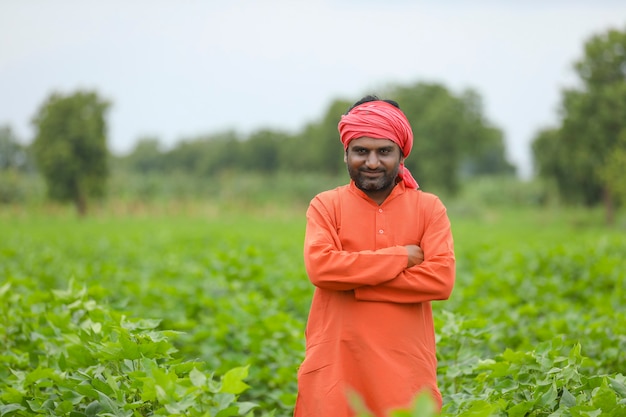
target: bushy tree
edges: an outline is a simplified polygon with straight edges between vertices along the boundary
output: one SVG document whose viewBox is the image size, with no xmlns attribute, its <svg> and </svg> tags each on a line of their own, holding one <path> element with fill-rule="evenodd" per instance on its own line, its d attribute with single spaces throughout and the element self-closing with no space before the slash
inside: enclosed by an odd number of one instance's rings
<svg viewBox="0 0 626 417">
<path fill-rule="evenodd" d="M 444 189 L 452 193 L 458 191 L 462 175 L 471 176 L 486 174 L 514 174 L 515 168 L 506 160 L 503 133 L 486 120 L 480 95 L 471 89 L 456 95 L 441 84 L 417 83 L 413 85 L 399 85 L 390 87 L 386 95 L 398 102 L 412 125 L 415 140 L 412 152 L 405 164 L 412 172 L 417 181 L 428 188 L 436 187 Z"/>
<path fill-rule="evenodd" d="M 166 165 L 168 171 L 186 172 L 196 176 L 205 177 L 209 177 L 229 169 L 235 169 L 238 165 L 241 158 L 241 140 L 238 134 L 233 131 L 227 131 L 183 140 L 176 145 L 173 149 L 166 153 Z"/>
<path fill-rule="evenodd" d="M 392 85 L 377 94 L 381 99 L 392 99 L 397 101 L 411 123 L 415 137 L 414 148 L 406 163 L 419 183 L 429 188 L 438 187 L 453 193 L 457 191 L 462 177 L 491 174 L 515 174 L 515 168 L 506 160 L 504 143 L 502 131 L 489 123 L 484 115 L 480 96 L 470 89 L 457 96 L 440 84 L 417 83 L 413 85 Z M 308 124 L 288 145 L 290 161 L 281 166 L 290 165 L 293 169 L 317 172 L 333 175 L 344 172 L 343 151 L 337 128 L 340 118 L 359 97 L 351 101 L 343 100 L 334 100 L 321 120 Z"/>
<path fill-rule="evenodd" d="M 36 131 L 33 147 L 37 168 L 45 178 L 49 197 L 63 201 L 73 201 L 80 216 L 86 214 L 88 197 L 103 195 L 108 174 L 107 162 L 108 154 L 106 139 L 107 132 L 106 113 L 110 105 L 108 101 L 101 99 L 95 91 L 78 91 L 72 94 L 66 95 L 58 93 L 51 94 L 39 109 L 32 121 Z"/>
<path fill-rule="evenodd" d="M 591 37 L 584 46 L 584 55 L 574 66 L 581 82 L 579 87 L 568 89 L 563 92 L 561 107 L 561 125 L 548 135 L 540 132 L 533 142 L 534 156 L 539 174 L 554 179 L 558 186 L 560 194 L 568 201 L 579 201 L 589 205 L 604 203 L 609 224 L 613 219 L 615 200 L 623 200 L 624 172 L 622 161 L 626 152 L 626 69 L 626 32 L 612 29 Z"/>
<path fill-rule="evenodd" d="M 10 126 L 0 127 L 0 203 L 12 203 L 24 200 L 29 189 L 25 187 L 23 181 L 27 172 L 32 168 L 25 147 L 19 143 L 18 139 L 12 130 Z"/>
<path fill-rule="evenodd" d="M 161 148 L 160 142 L 157 138 L 151 137 L 142 137 L 137 142 L 131 152 L 123 158 L 123 166 L 132 171 L 142 174 L 146 174 L 154 172 L 163 172 L 166 166 L 165 155 Z"/>
<path fill-rule="evenodd" d="M 302 131 L 293 137 L 286 146 L 287 152 L 283 152 L 282 165 L 296 171 L 321 172 L 328 175 L 336 175 L 341 172 L 345 172 L 345 165 L 343 161 L 343 148 L 339 138 L 338 125 L 342 114 L 346 112 L 351 104 L 348 100 L 334 100 L 320 119 L 307 124 Z"/>
<path fill-rule="evenodd" d="M 23 146 L 19 143 L 18 139 L 9 126 L 2 126 L 0 129 L 0 171 L 13 170 L 24 170 L 27 164 L 27 156 Z"/>
<path fill-rule="evenodd" d="M 256 132 L 252 133 L 242 145 L 241 148 L 242 155 L 238 163 L 243 170 L 265 173 L 271 173 L 280 170 L 282 148 L 289 139 L 289 135 L 283 132 L 266 129 L 263 129 Z"/>
</svg>

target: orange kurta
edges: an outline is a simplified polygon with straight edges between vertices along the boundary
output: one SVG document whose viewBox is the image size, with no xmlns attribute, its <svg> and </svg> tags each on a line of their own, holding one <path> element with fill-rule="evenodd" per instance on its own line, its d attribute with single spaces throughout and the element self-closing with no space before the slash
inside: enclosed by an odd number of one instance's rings
<svg viewBox="0 0 626 417">
<path fill-rule="evenodd" d="M 454 285 L 455 263 L 450 223 L 444 206 L 436 196 L 418 190 L 406 188 L 403 182 L 398 183 L 380 207 L 352 183 L 320 194 L 313 199 L 308 209 L 304 251 L 306 271 L 315 288 L 306 330 L 306 356 L 298 372 L 298 393 L 294 417 L 336 417 L 353 416 L 346 397 L 348 390 L 356 391 L 376 416 L 385 416 L 390 409 L 408 406 L 416 395 L 424 389 L 429 389 L 441 406 L 441 396 L 437 387 L 434 325 L 430 301 L 448 299 Z M 407 269 L 408 254 L 404 245 L 418 244 L 424 252 L 424 262 Z"/>
</svg>

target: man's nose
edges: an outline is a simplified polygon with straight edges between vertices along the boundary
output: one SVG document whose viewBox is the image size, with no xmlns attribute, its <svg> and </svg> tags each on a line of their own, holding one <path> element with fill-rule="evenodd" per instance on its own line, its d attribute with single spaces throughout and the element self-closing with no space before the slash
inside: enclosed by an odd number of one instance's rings
<svg viewBox="0 0 626 417">
<path fill-rule="evenodd" d="M 371 169 L 378 167 L 380 163 L 380 161 L 376 152 L 369 152 L 367 156 L 366 163 L 367 167 Z"/>
</svg>

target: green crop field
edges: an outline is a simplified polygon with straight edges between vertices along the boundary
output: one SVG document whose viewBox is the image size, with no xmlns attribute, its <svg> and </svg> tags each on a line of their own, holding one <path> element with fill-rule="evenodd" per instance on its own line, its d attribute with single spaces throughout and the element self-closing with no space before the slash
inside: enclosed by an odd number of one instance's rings
<svg viewBox="0 0 626 417">
<path fill-rule="evenodd" d="M 253 213 L 201 207 L 188 211 L 139 212 L 131 215 L 95 215 L 80 220 L 65 212 L 0 212 L 0 416 L 138 416 L 161 415 L 200 416 L 291 416 L 296 392 L 296 370 L 304 355 L 304 326 L 313 289 L 304 272 L 302 257 L 304 210 L 257 210 Z M 440 383 L 446 416 L 626 416 L 626 241 L 624 229 L 609 229 L 582 216 L 554 211 L 510 211 L 479 213 L 450 210 L 457 255 L 457 284 L 450 300 L 435 303 Z M 419 400 L 412 411 L 398 412 L 397 416 L 426 416 L 428 403 Z"/>
</svg>

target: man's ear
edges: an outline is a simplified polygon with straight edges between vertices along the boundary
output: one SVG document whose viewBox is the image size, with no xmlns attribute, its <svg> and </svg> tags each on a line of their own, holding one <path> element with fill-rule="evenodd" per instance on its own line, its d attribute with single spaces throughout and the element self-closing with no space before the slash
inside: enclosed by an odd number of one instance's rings
<svg viewBox="0 0 626 417">
<path fill-rule="evenodd" d="M 347 155 L 348 151 L 347 148 L 344 154 L 344 158 L 342 159 L 344 159 L 344 163 L 347 163 Z"/>
</svg>

